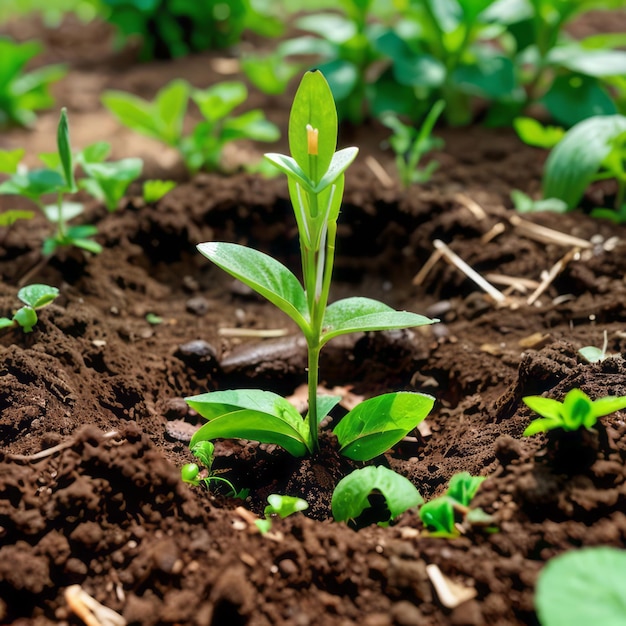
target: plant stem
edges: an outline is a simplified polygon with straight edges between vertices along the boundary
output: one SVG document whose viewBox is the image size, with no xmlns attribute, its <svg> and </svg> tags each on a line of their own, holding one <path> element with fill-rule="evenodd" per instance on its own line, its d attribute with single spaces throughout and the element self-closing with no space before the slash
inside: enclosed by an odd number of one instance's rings
<svg viewBox="0 0 626 626">
<path fill-rule="evenodd" d="M 317 409 L 317 390 L 319 379 L 319 358 L 320 350 L 319 339 L 314 341 L 311 337 L 308 343 L 308 393 L 309 407 L 307 416 L 312 453 L 316 452 L 319 448 Z"/>
</svg>

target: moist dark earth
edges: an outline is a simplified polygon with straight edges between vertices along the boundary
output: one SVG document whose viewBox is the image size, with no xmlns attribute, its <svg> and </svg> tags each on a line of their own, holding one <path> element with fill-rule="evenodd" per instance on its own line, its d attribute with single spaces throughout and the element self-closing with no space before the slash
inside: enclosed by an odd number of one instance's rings
<svg viewBox="0 0 626 626">
<path fill-rule="evenodd" d="M 408 511 L 387 529 L 372 524 L 358 531 L 331 520 L 329 501 L 335 483 L 359 464 L 338 458 L 331 436 L 323 435 L 321 453 L 309 459 L 293 459 L 277 447 L 246 442 L 217 442 L 216 471 L 251 494 L 242 501 L 181 483 L 180 466 L 192 460 L 186 441 L 201 420 L 187 409 L 182 397 L 217 389 L 257 387 L 292 396 L 305 381 L 305 355 L 291 322 L 196 253 L 196 243 L 213 240 L 237 241 L 271 254 L 297 271 L 297 234 L 284 178 L 268 179 L 241 171 L 240 163 L 259 158 L 266 146 L 240 144 L 227 152 L 228 174 L 201 174 L 188 181 L 175 155 L 119 127 L 98 102 L 101 90 L 116 87 L 150 97 L 168 80 L 181 75 L 199 86 L 238 76 L 228 53 L 209 53 L 170 63 L 135 64 L 132 51 L 110 52 L 111 32 L 101 24 L 81 25 L 69 18 L 57 31 L 44 32 L 35 20 L 21 21 L 4 28 L 18 38 L 45 37 L 45 62 L 67 61 L 71 72 L 55 89 L 58 107 L 68 106 L 74 147 L 105 139 L 112 142 L 115 157 L 143 156 L 145 177 L 174 177 L 181 184 L 156 204 L 145 205 L 135 184 L 116 213 L 90 200 L 85 218 L 99 227 L 100 256 L 67 249 L 41 264 L 40 247 L 48 227 L 41 216 L 0 233 L 0 315 L 11 315 L 22 282 L 42 282 L 59 287 L 61 296 L 42 312 L 32 334 L 9 328 L 0 335 L 0 623 L 25 625 L 81 624 L 66 602 L 65 590 L 74 584 L 130 624 L 231 625 L 537 625 L 532 599 L 537 576 L 547 559 L 580 546 L 623 546 L 626 533 L 626 426 L 622 412 L 601 419 L 594 445 L 577 445 L 567 455 L 552 437 L 521 437 L 532 416 L 520 398 L 538 393 L 559 399 L 576 386 L 593 398 L 626 394 L 625 331 L 626 229 L 583 213 L 515 215 L 508 195 L 513 188 L 538 196 L 545 152 L 524 146 L 509 129 L 437 129 L 446 146 L 434 156 L 441 164 L 430 183 L 403 190 L 395 180 L 392 154 L 384 147 L 385 130 L 372 121 L 360 128 L 342 128 L 339 146 L 358 145 L 362 153 L 348 173 L 340 223 L 333 299 L 354 295 L 376 297 L 395 307 L 440 318 L 440 324 L 407 331 L 357 335 L 329 344 L 322 358 L 320 380 L 350 401 L 398 389 L 434 394 L 436 406 L 418 432 L 375 461 L 409 477 L 426 500 L 441 494 L 456 471 L 487 477 L 474 502 L 495 518 L 496 534 L 477 528 L 454 540 L 426 537 L 416 511 Z M 31 165 L 37 152 L 53 150 L 58 110 L 42 113 L 34 130 L 9 130 L 0 135 L 0 148 L 26 147 Z M 274 522 L 272 533 L 261 537 L 253 523 L 271 493 L 298 495 L 310 503 L 308 512 Z M 505 295 L 499 304 L 444 258 L 428 265 L 439 239 Z M 427 566 L 435 565 L 470 598 L 448 607 L 431 582 Z M 251 92 L 250 105 L 261 106 L 285 131 L 291 95 L 269 99 Z M 581 346 L 601 346 L 606 331 L 610 359 L 591 365 L 577 354 Z M 606 184 L 590 189 L 583 203 L 586 208 L 609 203 L 616 190 Z M 537 235 L 528 223 L 553 229 L 548 239 Z M 1 197 L 2 210 L 17 206 L 13 198 Z M 597 15 L 581 27 L 600 30 Z M 146 314 L 159 315 L 161 324 L 149 324 Z M 543 279 L 561 261 L 552 281 Z M 508 287 L 501 276 L 517 279 Z"/>
</svg>

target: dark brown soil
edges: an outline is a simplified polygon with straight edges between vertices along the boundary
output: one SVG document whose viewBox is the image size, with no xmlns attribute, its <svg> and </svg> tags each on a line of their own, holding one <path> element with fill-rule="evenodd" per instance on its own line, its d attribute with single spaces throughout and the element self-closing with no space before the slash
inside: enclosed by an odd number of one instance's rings
<svg viewBox="0 0 626 626">
<path fill-rule="evenodd" d="M 237 285 L 195 251 L 196 243 L 211 240 L 238 241 L 270 253 L 297 268 L 297 235 L 283 178 L 268 180 L 244 173 L 198 175 L 153 206 L 145 206 L 135 188 L 116 214 L 92 203 L 87 216 L 98 225 L 102 255 L 61 252 L 30 279 L 58 286 L 62 296 L 45 310 L 31 335 L 13 329 L 0 334 L 0 622 L 8 624 L 78 624 L 63 595 L 73 583 L 133 624 L 264 625 L 534 625 L 533 588 L 545 560 L 575 546 L 624 545 L 626 534 L 626 425 L 621 412 L 602 419 L 595 447 L 576 451 L 573 458 L 556 455 L 545 437 L 520 437 L 532 417 L 520 397 L 544 393 L 559 400 L 574 386 L 594 397 L 626 395 L 625 332 L 626 229 L 576 213 L 563 216 L 537 214 L 527 219 L 592 243 L 573 256 L 534 304 L 527 304 L 533 290 L 514 292 L 499 306 L 455 268 L 440 259 L 417 285 L 413 280 L 433 252 L 433 241 L 440 238 L 482 275 L 502 274 L 538 282 L 573 246 L 537 241 L 511 222 L 510 189 L 538 193 L 544 152 L 522 146 L 511 131 L 477 128 L 439 131 L 447 146 L 436 156 L 442 165 L 429 184 L 406 191 L 375 176 L 367 161 L 372 156 L 393 176 L 392 156 L 379 146 L 385 131 L 373 124 L 343 132 L 340 142 L 361 147 L 359 161 L 349 172 L 340 229 L 334 298 L 366 294 L 395 306 L 439 317 L 442 323 L 425 329 L 358 336 L 327 346 L 320 375 L 325 387 L 345 387 L 365 397 L 392 390 L 418 390 L 436 395 L 437 403 L 423 431 L 377 460 L 411 479 L 426 499 L 441 493 L 456 471 L 488 476 L 475 500 L 495 518 L 499 533 L 472 532 L 456 541 L 425 537 L 416 511 L 406 512 L 392 528 L 369 526 L 357 532 L 330 520 L 329 498 L 336 481 L 354 466 L 337 460 L 329 437 L 315 458 L 295 461 L 276 447 L 242 442 L 219 442 L 217 468 L 239 488 L 250 488 L 250 498 L 242 502 L 187 486 L 179 480 L 179 467 L 192 459 L 184 440 L 197 421 L 180 398 L 208 390 L 250 386 L 291 394 L 305 381 L 304 356 L 290 321 Z M 57 90 L 58 106 L 68 106 L 76 148 L 101 138 L 113 141 L 115 156 L 144 156 L 147 176 L 182 176 L 174 156 L 118 127 L 97 103 L 102 88 L 118 87 L 149 96 L 168 79 L 181 75 L 200 85 L 219 79 L 217 56 L 208 54 L 168 64 L 132 65 L 127 56 L 106 54 L 107 29 L 70 24 L 74 47 L 62 36 L 48 36 L 48 59 L 67 59 L 73 69 Z M 0 235 L 0 316 L 15 308 L 18 283 L 36 264 L 47 224 L 39 217 Z M 275 523 L 271 536 L 260 536 L 240 506 L 259 514 L 269 493 L 300 495 L 311 503 L 310 511 Z M 29 154 L 53 149 L 57 111 L 41 115 L 36 131 L 12 131 L 0 136 L 0 147 L 26 147 Z M 444 607 L 428 578 L 429 563 L 477 595 L 453 609 Z M 585 363 L 576 353 L 581 346 L 601 344 L 606 330 L 612 357 L 597 365 Z M 269 340 L 238 338 L 237 329 L 285 329 L 286 337 Z M 267 101 L 268 115 L 285 127 L 289 97 Z M 262 153 L 263 146 L 240 146 L 228 154 L 234 164 Z M 102 41 L 102 55 L 84 53 L 93 37 Z M 162 317 L 161 325 L 147 323 L 148 312 Z M 0 197 L 0 209 L 12 208 L 12 199 Z M 16 34 L 33 24 L 11 26 Z"/>
</svg>

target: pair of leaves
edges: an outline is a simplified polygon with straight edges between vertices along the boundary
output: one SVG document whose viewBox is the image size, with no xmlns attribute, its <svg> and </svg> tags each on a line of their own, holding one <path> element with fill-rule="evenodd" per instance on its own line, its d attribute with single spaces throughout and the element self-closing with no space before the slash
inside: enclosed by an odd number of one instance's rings
<svg viewBox="0 0 626 626">
<path fill-rule="evenodd" d="M 59 294 L 59 289 L 43 284 L 32 284 L 22 288 L 18 291 L 17 298 L 26 305 L 22 307 L 10 318 L 4 317 L 0 319 L 0 329 L 17 325 L 21 326 L 25 333 L 31 332 L 33 327 L 38 320 L 36 310 L 44 307 L 51 303 Z"/>
<path fill-rule="evenodd" d="M 599 418 L 610 414 L 616 411 L 626 408 L 626 396 L 616 397 L 610 396 L 593 401 L 581 390 L 576 388 L 569 391 L 562 402 L 553 399 L 540 396 L 529 396 L 522 398 L 525 404 L 534 411 L 540 414 L 542 418 L 534 420 L 525 430 L 523 435 L 528 436 L 560 428 L 566 431 L 574 431 L 584 427 L 588 429 L 592 428 Z"/>
<path fill-rule="evenodd" d="M 278 261 L 265 254 L 238 244 L 219 242 L 206 242 L 198 245 L 198 250 L 211 261 L 262 295 L 295 321 L 306 337 L 311 333 L 306 295 L 302 286 L 293 273 Z M 395 311 L 386 305 L 371 299 L 354 297 L 341 300 L 332 304 L 327 308 L 323 326 L 322 344 L 337 336 L 353 332 L 404 328 L 430 324 L 437 321 L 420 315 L 404 311 Z"/>
</svg>

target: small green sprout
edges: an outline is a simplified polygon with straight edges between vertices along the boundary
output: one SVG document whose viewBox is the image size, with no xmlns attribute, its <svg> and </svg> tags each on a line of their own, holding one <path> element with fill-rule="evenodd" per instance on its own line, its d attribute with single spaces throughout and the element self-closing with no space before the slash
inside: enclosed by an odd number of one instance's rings
<svg viewBox="0 0 626 626">
<path fill-rule="evenodd" d="M 222 82 L 203 90 L 192 88 L 186 81 L 178 79 L 169 83 L 158 92 L 152 102 L 122 91 L 108 91 L 102 97 L 103 103 L 121 123 L 136 132 L 158 140 L 179 151 L 189 172 L 193 174 L 201 170 L 215 171 L 221 169 L 224 146 L 233 141 L 243 139 L 274 143 L 281 136 L 278 128 L 266 119 L 263 111 L 256 109 L 237 115 L 232 114 L 234 109 L 245 102 L 248 94 L 246 86 L 241 82 L 234 81 Z M 204 119 L 195 126 L 189 135 L 184 134 L 183 124 L 190 96 L 197 106 Z"/>
<path fill-rule="evenodd" d="M 576 388 L 569 391 L 562 402 L 553 399 L 540 396 L 529 396 L 522 398 L 525 404 L 534 411 L 538 413 L 543 417 L 531 422 L 522 435 L 531 436 L 538 433 L 559 429 L 566 431 L 575 431 L 581 428 L 592 429 L 599 417 L 605 416 L 622 409 L 626 408 L 626 396 L 616 397 L 605 397 L 593 401 L 581 390 Z"/>
<path fill-rule="evenodd" d="M 305 73 L 295 97 L 289 121 L 289 140 L 292 156 L 268 153 L 266 157 L 287 175 L 289 191 L 299 232 L 303 285 L 289 269 L 270 256 L 242 245 L 210 241 L 198 245 L 199 251 L 211 261 L 265 297 L 297 324 L 306 339 L 308 355 L 308 412 L 304 420 L 293 405 L 277 394 L 256 389 L 218 391 L 186 398 L 187 404 L 209 421 L 192 437 L 191 446 L 200 441 L 227 437 L 244 438 L 279 445 L 296 457 L 311 454 L 319 449 L 318 425 L 339 401 L 337 397 L 318 398 L 319 358 L 322 347 L 333 338 L 349 333 L 422 326 L 437 321 L 414 313 L 394 310 L 381 302 L 367 298 L 351 297 L 328 304 L 334 259 L 337 224 L 344 187 L 344 173 L 359 151 L 353 147 L 336 151 L 338 124 L 333 97 L 327 82 L 319 71 Z M 431 410 L 435 398 L 421 393 L 401 392 L 385 394 L 365 401 L 345 415 L 334 431 L 343 454 L 354 460 L 368 460 L 385 452 L 409 433 Z"/>
<path fill-rule="evenodd" d="M 361 469 L 355 470 L 339 481 L 332 495 L 331 506 L 333 516 L 335 520 L 349 522 L 356 526 L 359 526 L 359 519 L 367 509 L 372 508 L 372 496 L 379 493 L 384 498 L 386 509 L 383 520 L 376 520 L 379 526 L 387 526 L 397 517 L 409 509 L 417 507 L 423 503 L 423 499 L 413 484 L 405 477 L 383 466 L 368 466 Z"/>
<path fill-rule="evenodd" d="M 393 113 L 387 113 L 381 119 L 382 123 L 392 130 L 393 134 L 388 141 L 396 156 L 396 165 L 402 185 L 406 188 L 415 183 L 422 184 L 428 182 L 439 165 L 438 161 L 431 161 L 424 167 L 420 169 L 419 164 L 423 156 L 435 149 L 441 148 L 444 144 L 443 140 L 431 136 L 437 120 L 445 108 L 445 101 L 439 99 L 433 106 L 426 117 L 420 128 L 405 124 Z"/>
<path fill-rule="evenodd" d="M 194 486 L 198 486 L 203 485 L 208 490 L 213 483 L 224 483 L 230 490 L 227 495 L 236 498 L 246 499 L 248 491 L 246 489 L 238 491 L 229 480 L 214 474 L 212 469 L 214 458 L 214 444 L 209 441 L 203 441 L 196 444 L 190 448 L 191 452 L 205 468 L 205 475 L 201 477 L 201 471 L 200 466 L 196 463 L 189 463 L 184 465 L 181 469 L 181 479 L 185 482 Z"/>
<path fill-rule="evenodd" d="M 0 329 L 17 326 L 21 327 L 25 333 L 31 332 L 38 319 L 37 310 L 49 305 L 59 294 L 59 289 L 43 284 L 31 284 L 20 289 L 17 295 L 18 299 L 25 304 L 15 312 L 12 318 L 4 317 L 0 318 Z"/>
<path fill-rule="evenodd" d="M 585 346 L 579 349 L 578 352 L 588 363 L 598 363 L 617 355 L 607 353 L 608 345 L 608 335 L 607 330 L 604 330 L 603 335 L 603 345 L 601 349 L 595 346 Z"/>
<path fill-rule="evenodd" d="M 146 321 L 151 325 L 158 325 L 162 323 L 163 322 L 163 318 L 158 315 L 154 313 L 147 313 L 145 317 Z"/>
<path fill-rule="evenodd" d="M 479 508 L 470 508 L 471 502 L 486 477 L 473 477 L 467 471 L 453 475 L 450 480 L 448 489 L 445 494 L 428 502 L 421 507 L 419 512 L 421 520 L 427 528 L 429 536 L 449 538 L 455 538 L 461 535 L 459 519 L 470 525 L 487 525 L 492 521 L 490 516 Z"/>
<path fill-rule="evenodd" d="M 2 68 L 0 72 L 0 128 L 12 123 L 27 126 L 33 125 L 36 119 L 35 111 L 51 107 L 55 102 L 49 91 L 50 86 L 65 76 L 67 71 L 64 65 L 50 65 L 28 72 L 24 72 L 25 65 L 42 51 L 42 45 L 35 41 L 20 43 L 15 43 L 5 37 L 0 37 L 0 59 L 2 59 Z"/>
<path fill-rule="evenodd" d="M 70 201 L 66 197 L 82 188 L 106 205 L 110 212 L 116 209 L 129 184 L 140 175 L 143 163 L 140 159 L 131 158 L 113 162 L 105 162 L 111 147 L 105 142 L 98 142 L 75 154 L 71 150 L 67 112 L 65 108 L 61 111 L 57 132 L 57 152 L 38 155 L 47 167 L 33 170 L 21 168 L 4 153 L 0 154 L 0 171 L 11 174 L 9 179 L 0 184 L 0 194 L 21 196 L 33 202 L 42 212 L 55 229 L 53 235 L 45 239 L 43 245 L 43 256 L 50 256 L 60 247 L 77 247 L 95 254 L 101 252 L 103 247 L 92 238 L 98 232 L 95 225 L 69 225 L 71 221 L 83 213 L 84 207 L 81 203 Z M 28 219 L 33 216 L 24 212 L 9 211 L 0 216 L 0 224 L 10 224 L 15 218 Z M 85 174 L 78 181 L 75 176 L 75 167 L 78 163 Z M 55 198 L 53 205 L 45 202 L 50 196 Z"/>
<path fill-rule="evenodd" d="M 170 191 L 176 187 L 176 182 L 171 180 L 158 180 L 146 180 L 143 185 L 143 198 L 146 203 L 152 203 L 156 202 L 166 195 Z"/>
<path fill-rule="evenodd" d="M 623 626 L 626 622 L 626 595 L 624 591 L 624 581 L 626 577 L 626 550 L 609 547 L 591 547 L 571 551 L 551 559 L 541 571 L 537 583 L 535 601 L 539 621 L 542 626 L 588 626 L 592 625 L 613 626 Z"/>
<path fill-rule="evenodd" d="M 259 519 L 254 522 L 256 526 L 262 534 L 266 534 L 272 528 L 272 517 L 278 516 L 283 519 L 291 515 L 308 509 L 309 505 L 306 500 L 297 497 L 277 494 L 272 494 L 267 497 L 268 503 L 264 510 L 265 519 Z"/>
</svg>

